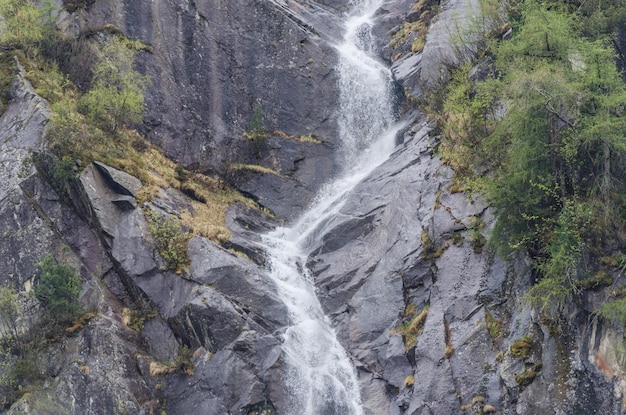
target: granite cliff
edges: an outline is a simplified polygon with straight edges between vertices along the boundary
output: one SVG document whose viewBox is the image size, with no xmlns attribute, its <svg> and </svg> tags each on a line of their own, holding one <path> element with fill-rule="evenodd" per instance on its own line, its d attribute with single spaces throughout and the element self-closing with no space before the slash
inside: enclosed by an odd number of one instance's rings
<svg viewBox="0 0 626 415">
<path fill-rule="evenodd" d="M 33 357 L 36 379 L 16 395 L 9 384 L 1 385 L 7 414 L 76 414 L 301 414 L 289 395 L 286 358 L 281 347 L 290 316 L 267 269 L 261 235 L 297 218 L 312 201 L 317 191 L 340 170 L 336 44 L 343 15 L 358 2 L 337 0 L 137 1 L 94 0 L 67 7 L 57 15 L 57 26 L 69 36 L 92 39 L 114 29 L 147 45 L 135 65 L 152 79 L 145 93 L 145 118 L 138 130 L 170 158 L 193 171 L 217 176 L 258 204 L 232 204 L 224 219 L 231 235 L 220 243 L 198 235 L 187 241 L 188 266 L 178 272 L 168 267 L 151 232 L 150 212 L 175 219 L 191 209 L 190 195 L 168 186 L 148 201 L 137 202 L 143 184 L 138 178 L 100 162 L 74 166 L 63 195 L 36 154 L 48 154 L 46 136 L 52 109 L 33 87 L 17 58 L 8 101 L 0 120 L 0 230 L 0 282 L 18 288 L 21 301 L 34 307 L 32 315 L 18 319 L 21 328 L 36 327 L 37 304 L 29 293 L 38 280 L 37 262 L 50 252 L 63 257 L 84 279 L 79 302 L 93 314 L 77 328 L 46 344 L 44 351 Z M 504 259 L 485 243 L 497 215 L 479 196 L 454 191 L 453 172 L 437 155 L 439 132 L 417 103 L 449 80 L 451 67 L 474 58 L 475 49 L 458 50 L 457 35 L 479 38 L 493 27 L 464 24 L 480 13 L 479 1 L 446 0 L 435 15 L 430 2 L 399 0 L 384 3 L 376 13 L 377 58 L 389 64 L 396 84 L 396 113 L 405 123 L 390 157 L 351 190 L 338 214 L 314 231 L 306 260 L 323 309 L 356 368 L 364 414 L 624 414 L 623 329 L 604 322 L 593 313 L 624 276 L 616 270 L 611 287 L 594 287 L 568 306 L 561 322 L 549 321 L 522 299 L 534 282 L 528 259 L 523 253 Z M 261 108 L 267 137 L 257 148 L 245 137 L 257 108 Z M 426 34 L 406 29 L 419 20 L 426 26 Z M 266 168 L 237 170 L 232 165 L 256 165 Z M 424 36 L 422 49 L 412 47 L 417 36 Z M 6 357 L 2 370 L 11 370 L 12 358 Z"/>
</svg>

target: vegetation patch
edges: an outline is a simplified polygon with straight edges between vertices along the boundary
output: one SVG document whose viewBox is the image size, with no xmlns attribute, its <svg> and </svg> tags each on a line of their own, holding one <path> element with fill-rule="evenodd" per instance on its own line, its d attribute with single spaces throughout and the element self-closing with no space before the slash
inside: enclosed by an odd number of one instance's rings
<svg viewBox="0 0 626 415">
<path fill-rule="evenodd" d="M 463 187 L 483 192 L 498 212 L 498 221 L 494 230 L 494 243 L 504 254 L 513 250 L 525 250 L 532 259 L 537 282 L 525 298 L 531 304 L 547 314 L 559 314 L 572 298 L 584 290 L 602 288 L 609 280 L 606 275 L 598 274 L 608 253 L 623 251 L 626 234 L 626 209 L 623 209 L 626 191 L 626 147 L 622 136 L 626 126 L 626 114 L 622 104 L 626 99 L 626 85 L 616 66 L 616 51 L 611 37 L 626 14 L 620 2 L 611 1 L 592 7 L 587 3 L 564 3 L 524 0 L 505 10 L 502 3 L 484 0 L 481 4 L 486 17 L 507 10 L 508 18 L 481 47 L 478 62 L 467 63 L 456 70 L 451 81 L 444 90 L 433 93 L 431 110 L 443 133 L 439 150 L 443 160 L 453 168 Z M 484 238 L 475 232 L 474 248 L 479 251 L 484 244 Z M 505 40 L 499 35 L 509 28 L 511 36 Z"/>
<path fill-rule="evenodd" d="M 244 137 L 250 140 L 252 151 L 257 158 L 261 158 L 262 154 L 261 154 L 266 142 L 267 134 L 263 115 L 262 108 L 259 104 L 255 109 L 252 116 L 248 130 L 244 133 Z"/>
<path fill-rule="evenodd" d="M 88 321 L 98 314 L 93 312 L 83 313 L 83 309 L 79 302 L 82 281 L 74 269 L 64 261 L 59 261 L 51 254 L 42 258 L 37 264 L 40 273 L 31 294 L 38 302 L 43 311 L 41 318 L 29 308 L 23 306 L 25 298 L 12 287 L 8 286 L 0 288 L 0 386 L 6 399 L 4 405 L 10 405 L 23 395 L 38 388 L 43 375 L 41 370 L 38 366 L 39 354 L 44 353 L 46 348 L 66 335 L 70 335 L 85 327 Z"/>
<path fill-rule="evenodd" d="M 277 171 L 273 169 L 259 165 L 255 164 L 244 164 L 234 163 L 229 165 L 229 169 L 236 171 L 241 170 L 246 170 L 264 174 L 271 174 L 283 178 L 287 177 Z"/>
<path fill-rule="evenodd" d="M 136 309 L 124 308 L 122 312 L 122 321 L 125 325 L 138 332 L 139 332 L 143 329 L 145 322 L 157 317 L 159 315 L 156 311 L 146 308 L 140 308 Z"/>
<path fill-rule="evenodd" d="M 190 261 L 187 252 L 187 244 L 191 236 L 190 232 L 184 231 L 179 221 L 171 217 L 166 217 L 152 210 L 148 215 L 150 224 L 150 232 L 154 240 L 159 253 L 167 263 L 168 269 L 179 274 L 189 265 Z"/>
<path fill-rule="evenodd" d="M 450 359 L 453 355 L 455 351 L 455 349 L 453 345 L 451 344 L 447 344 L 445 349 L 444 351 L 444 355 L 446 359 Z"/>
<path fill-rule="evenodd" d="M 63 5 L 68 12 L 72 13 L 78 10 L 81 10 L 86 9 L 96 2 L 94 1 L 96 0 L 63 0 Z"/>
<path fill-rule="evenodd" d="M 150 372 L 151 376 L 162 376 L 174 373 L 181 373 L 190 376 L 194 376 L 193 361 L 193 352 L 186 346 L 179 346 L 178 354 L 174 360 L 167 362 L 160 362 L 154 361 L 150 362 Z"/>
<path fill-rule="evenodd" d="M 477 395 L 472 398 L 472 401 L 466 404 L 461 406 L 461 411 L 465 411 L 473 409 L 475 407 L 479 407 L 483 405 L 485 401 L 485 397 L 481 395 Z"/>
<path fill-rule="evenodd" d="M 436 245 L 432 240 L 429 233 L 427 229 L 423 229 L 420 236 L 422 247 L 421 257 L 425 260 L 433 261 L 440 257 L 444 253 L 447 246 L 437 249 Z"/>
<path fill-rule="evenodd" d="M 626 297 L 620 298 L 606 301 L 596 312 L 597 315 L 606 320 L 620 325 L 621 326 L 626 325 Z"/>
<path fill-rule="evenodd" d="M 282 131 L 275 130 L 268 133 L 271 134 L 270 135 L 290 140 L 299 141 L 299 142 L 315 144 L 320 144 L 323 142 L 316 138 L 314 134 L 300 135 L 298 136 L 290 135 Z"/>
<path fill-rule="evenodd" d="M 503 336 L 503 328 L 504 318 L 496 319 L 488 309 L 485 309 L 485 314 L 486 326 L 493 342 L 499 339 Z"/>
<path fill-rule="evenodd" d="M 55 323 L 62 324 L 67 324 L 72 322 L 83 310 L 82 305 L 78 302 L 81 289 L 82 278 L 76 273 L 75 269 L 63 262 L 58 262 L 51 253 L 39 261 L 37 265 L 40 271 L 38 282 L 34 288 L 34 294 L 42 307 L 45 311 L 45 316 Z"/>
<path fill-rule="evenodd" d="M 74 321 L 72 325 L 64 329 L 65 334 L 72 335 L 76 333 L 85 328 L 88 323 L 99 315 L 99 313 L 94 311 L 89 311 L 84 313 Z"/>
<path fill-rule="evenodd" d="M 611 276 L 607 271 L 603 270 L 598 270 L 593 276 L 575 283 L 576 288 L 586 290 L 597 290 L 601 288 L 610 286 L 613 282 L 613 278 Z"/>
<path fill-rule="evenodd" d="M 533 366 L 526 369 L 515 377 L 516 382 L 517 382 L 522 390 L 524 389 L 533 382 L 537 375 L 541 370 L 543 365 L 540 361 Z"/>
<path fill-rule="evenodd" d="M 414 54 L 422 51 L 425 45 L 427 33 L 433 17 L 438 11 L 438 2 L 430 0 L 419 0 L 413 4 L 411 9 L 412 15 L 418 16 L 416 20 L 410 21 L 404 21 L 398 30 L 391 37 L 390 45 L 392 49 L 399 49 L 403 51 L 407 49 Z M 403 53 L 401 51 L 394 61 Z"/>
<path fill-rule="evenodd" d="M 510 348 L 511 353 L 512 357 L 516 358 L 527 359 L 530 355 L 533 345 L 533 339 L 529 336 L 525 336 L 515 340 L 511 343 Z"/>
<path fill-rule="evenodd" d="M 390 334 L 401 334 L 403 337 L 406 350 L 416 346 L 418 337 L 422 333 L 425 322 L 428 315 L 429 307 L 427 304 L 419 313 L 413 314 L 409 314 L 413 317 L 410 320 L 403 323 L 398 327 L 390 331 Z M 415 312 L 415 306 L 409 307 L 406 309 Z"/>
<path fill-rule="evenodd" d="M 98 50 L 98 61 L 93 70 L 93 77 L 90 90 L 78 99 L 78 110 L 89 118 L 91 122 L 114 135 L 121 124 L 130 125 L 139 123 L 143 118 L 144 103 L 143 96 L 143 91 L 148 82 L 148 78 L 133 69 L 133 64 L 137 53 L 132 42 L 122 36 L 113 36 Z"/>
<path fill-rule="evenodd" d="M 470 242 L 472 246 L 473 252 L 479 254 L 483 252 L 483 248 L 487 241 L 486 237 L 481 232 L 484 227 L 484 222 L 480 218 L 476 216 L 472 216 L 470 219 L 470 224 L 469 228 L 470 232 Z"/>
<path fill-rule="evenodd" d="M 12 31 L 0 33 L 0 45 L 12 52 L 0 54 L 0 99 L 6 104 L 10 84 L 14 74 L 14 55 L 18 58 L 36 92 L 50 103 L 53 112 L 48 131 L 49 155 L 33 155 L 33 162 L 49 179 L 53 187 L 65 201 L 71 202 L 71 183 L 79 170 L 93 161 L 99 161 L 137 177 L 144 184 L 137 197 L 139 205 L 159 195 L 159 190 L 170 187 L 181 190 L 194 200 L 193 209 L 184 213 L 183 224 L 195 234 L 202 235 L 219 242 L 230 237 L 224 223 L 225 211 L 231 204 L 239 202 L 257 208 L 254 203 L 218 180 L 195 172 L 186 172 L 189 178 L 184 178 L 179 174 L 182 167 L 165 157 L 162 150 L 149 142 L 132 128 L 141 119 L 143 112 L 143 89 L 150 81 L 133 68 L 137 54 L 151 52 L 141 42 L 124 37 L 119 30 L 107 30 L 89 39 L 68 39 L 54 29 L 54 8 L 37 8 L 32 1 L 0 0 L 0 13 L 11 7 L 11 11 L 2 15 L 22 30 L 32 24 L 37 27 L 29 29 L 30 36 L 14 37 Z M 74 2 L 80 9 L 90 2 Z"/>
</svg>

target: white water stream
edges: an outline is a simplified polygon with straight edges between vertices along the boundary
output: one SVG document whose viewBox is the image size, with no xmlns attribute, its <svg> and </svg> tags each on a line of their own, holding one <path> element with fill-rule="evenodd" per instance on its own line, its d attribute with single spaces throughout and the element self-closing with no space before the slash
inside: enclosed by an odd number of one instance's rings
<svg viewBox="0 0 626 415">
<path fill-rule="evenodd" d="M 399 127 L 394 125 L 390 70 L 369 53 L 373 48 L 371 29 L 374 12 L 380 7 L 382 0 L 352 0 L 352 14 L 346 17 L 344 41 L 337 48 L 339 55 L 340 116 L 341 160 L 345 170 L 340 178 L 327 185 L 320 193 L 312 207 L 292 226 L 280 228 L 264 236 L 264 240 L 270 272 L 278 288 L 278 294 L 289 310 L 290 324 L 283 336 L 283 348 L 289 370 L 286 381 L 291 399 L 289 413 L 301 415 L 362 415 L 361 398 L 355 369 L 346 352 L 337 340 L 336 335 L 317 298 L 311 275 L 305 266 L 312 242 L 323 235 L 323 228 L 339 211 L 351 189 L 378 165 L 388 158 L 394 147 L 394 139 Z"/>
</svg>

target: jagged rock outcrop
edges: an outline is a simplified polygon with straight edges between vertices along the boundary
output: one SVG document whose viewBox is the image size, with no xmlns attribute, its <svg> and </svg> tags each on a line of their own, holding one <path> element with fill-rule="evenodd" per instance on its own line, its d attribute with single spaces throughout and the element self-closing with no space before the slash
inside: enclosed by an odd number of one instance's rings
<svg viewBox="0 0 626 415">
<path fill-rule="evenodd" d="M 558 329 L 548 324 L 520 300 L 531 284 L 530 274 L 523 260 L 508 263 L 484 246 L 484 237 L 494 223 L 493 213 L 484 203 L 465 194 L 449 192 L 453 172 L 433 156 L 429 126 L 418 124 L 392 156 L 357 186 L 335 219 L 326 224 L 313 244 L 308 264 L 312 270 L 322 304 L 335 323 L 339 337 L 357 363 L 366 413 L 413 414 L 461 414 L 465 410 L 494 410 L 505 413 L 562 414 L 585 413 L 621 413 L 621 393 L 613 387 L 613 368 L 606 377 L 599 370 L 597 354 L 608 355 L 598 345 L 595 322 L 587 321 L 572 307 L 579 316 Z M 428 312 L 415 343 L 409 343 L 409 326 L 426 307 Z M 528 356 L 515 356 L 516 342 L 527 337 Z"/>
<path fill-rule="evenodd" d="M 52 251 L 60 255 L 65 245 L 71 249 L 62 254 L 68 263 L 76 268 L 84 279 L 81 303 L 97 313 L 82 329 L 41 351 L 36 363 L 38 376 L 45 381 L 15 403 L 7 413 L 70 413 L 75 414 L 136 413 L 155 414 L 164 408 L 170 413 L 218 413 L 247 411 L 268 404 L 272 407 L 285 408 L 288 400 L 281 384 L 280 342 L 275 333 L 286 323 L 287 314 L 271 283 L 262 269 L 202 238 L 196 237 L 189 243 L 190 267 L 182 276 L 169 271 L 155 250 L 144 212 L 136 206 L 134 197 L 142 185 L 136 178 L 98 162 L 88 166 L 70 187 L 70 206 L 58 196 L 42 174 L 23 162 L 30 151 L 41 151 L 45 124 L 49 116 L 47 105 L 34 91 L 19 67 L 14 83 L 12 99 L 0 123 L 6 154 L 14 154 L 13 158 L 2 160 L 5 171 L 16 171 L 16 164 L 25 171 L 11 177 L 0 203 L 0 223 L 4 224 L 1 266 L 3 282 L 17 286 L 25 298 L 37 277 L 36 261 Z M 165 205 L 173 215 L 188 201 L 182 193 L 169 188 L 146 209 L 162 209 Z M 180 373 L 181 353 L 190 353 L 187 373 Z M 258 227 L 270 228 L 275 225 L 270 219 L 264 225 L 261 213 L 254 215 Z M 36 322 L 36 315 L 32 315 L 21 324 L 27 330 L 29 321 Z"/>
</svg>

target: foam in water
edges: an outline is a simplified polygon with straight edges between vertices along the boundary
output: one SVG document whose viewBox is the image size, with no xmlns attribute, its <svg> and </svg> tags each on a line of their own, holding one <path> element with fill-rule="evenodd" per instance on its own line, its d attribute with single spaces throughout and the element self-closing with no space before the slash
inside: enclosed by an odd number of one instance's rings
<svg viewBox="0 0 626 415">
<path fill-rule="evenodd" d="M 367 52 L 373 50 L 372 16 L 383 0 L 352 1 L 354 13 L 347 17 L 343 44 L 337 46 L 339 57 L 340 116 L 339 123 L 342 146 L 341 161 L 346 168 L 340 179 L 335 180 L 324 188 L 311 208 L 291 227 L 277 229 L 263 238 L 271 275 L 277 286 L 279 295 L 289 310 L 290 324 L 283 336 L 283 348 L 289 372 L 286 383 L 289 389 L 291 413 L 306 415 L 362 415 L 363 411 L 356 372 L 346 352 L 337 340 L 336 335 L 317 298 L 311 276 L 305 265 L 312 242 L 323 235 L 324 228 L 340 210 L 347 195 L 364 177 L 387 158 L 393 149 L 395 135 L 400 127 L 394 125 L 390 71 Z"/>
</svg>

